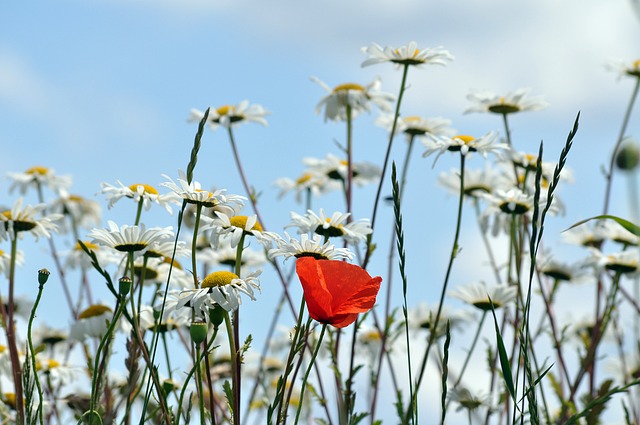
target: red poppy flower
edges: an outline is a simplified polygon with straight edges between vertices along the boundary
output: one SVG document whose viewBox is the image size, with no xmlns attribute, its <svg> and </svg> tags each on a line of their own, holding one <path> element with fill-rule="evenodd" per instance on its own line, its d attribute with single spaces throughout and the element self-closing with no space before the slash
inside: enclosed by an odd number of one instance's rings
<svg viewBox="0 0 640 425">
<path fill-rule="evenodd" d="M 348 326 L 356 320 L 359 313 L 367 312 L 374 306 L 382 279 L 378 276 L 372 278 L 367 271 L 359 266 L 336 260 L 318 260 L 309 256 L 297 258 L 296 270 L 304 291 L 304 295 L 309 313 L 312 318 L 319 322 L 341 328 Z"/>
</svg>

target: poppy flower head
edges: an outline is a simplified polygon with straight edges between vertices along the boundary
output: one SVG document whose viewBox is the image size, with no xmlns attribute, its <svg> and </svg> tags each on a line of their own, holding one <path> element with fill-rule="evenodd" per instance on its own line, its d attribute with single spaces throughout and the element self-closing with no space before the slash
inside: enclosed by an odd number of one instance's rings
<svg viewBox="0 0 640 425">
<path fill-rule="evenodd" d="M 307 256 L 298 258 L 296 262 L 296 270 L 304 291 L 304 296 L 310 316 L 318 322 L 331 325 L 337 328 L 343 328 L 354 322 L 359 314 L 369 311 L 375 304 L 382 279 L 381 277 L 371 277 L 367 271 L 356 265 L 337 260 L 320 260 Z"/>
</svg>

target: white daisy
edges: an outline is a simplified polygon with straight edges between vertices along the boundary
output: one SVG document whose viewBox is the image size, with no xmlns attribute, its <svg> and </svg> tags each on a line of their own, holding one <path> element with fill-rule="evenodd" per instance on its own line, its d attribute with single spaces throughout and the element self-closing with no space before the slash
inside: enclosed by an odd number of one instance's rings
<svg viewBox="0 0 640 425">
<path fill-rule="evenodd" d="M 319 215 L 309 209 L 304 216 L 291 211 L 291 223 L 285 227 L 298 227 L 298 234 L 309 233 L 315 233 L 327 237 L 341 237 L 349 243 L 354 244 L 363 242 L 367 239 L 367 235 L 371 234 L 372 230 L 368 219 L 362 219 L 349 222 L 350 213 L 335 212 L 330 216 L 325 215 L 324 209 L 320 209 Z"/>
<path fill-rule="evenodd" d="M 245 197 L 231 194 L 224 195 L 225 190 L 218 190 L 211 192 L 202 189 L 200 183 L 193 181 L 189 184 L 185 173 L 180 170 L 179 177 L 176 184 L 169 176 L 162 175 L 170 181 L 161 184 L 177 194 L 177 195 L 188 203 L 195 204 L 199 204 L 205 207 L 229 216 L 236 214 L 244 205 Z"/>
<path fill-rule="evenodd" d="M 399 117 L 396 126 L 396 132 L 401 132 L 407 134 L 407 136 L 418 136 L 429 135 L 437 137 L 443 136 L 450 137 L 455 134 L 455 130 L 451 127 L 451 120 L 440 117 L 430 117 L 409 116 L 405 117 Z M 394 116 L 391 114 L 383 114 L 376 120 L 376 124 L 390 131 L 393 125 Z"/>
<path fill-rule="evenodd" d="M 122 225 L 120 228 L 114 221 L 108 221 L 109 229 L 93 229 L 87 236 L 93 239 L 92 243 L 97 243 L 101 245 L 108 246 L 122 252 L 135 252 L 144 251 L 155 242 L 171 237 L 173 234 L 171 227 L 162 228 L 156 227 L 146 229 L 144 224 L 134 226 Z"/>
<path fill-rule="evenodd" d="M 562 233 L 562 238 L 565 243 L 582 246 L 589 247 L 599 248 L 607 237 L 603 227 L 600 222 L 591 222 L 568 229 Z"/>
<path fill-rule="evenodd" d="M 77 242 L 72 250 L 65 252 L 63 255 L 65 259 L 64 264 L 65 269 L 89 269 L 93 267 L 91 258 L 82 248 L 79 242 Z M 100 246 L 89 241 L 82 241 L 85 246 L 86 247 L 95 254 L 99 264 L 103 268 L 110 264 L 117 264 L 121 262 L 122 256 L 110 249 L 101 249 Z"/>
<path fill-rule="evenodd" d="M 355 118 L 363 111 L 370 112 L 372 103 L 383 111 L 389 112 L 392 108 L 391 104 L 395 98 L 393 95 L 380 91 L 381 82 L 378 78 L 368 85 L 364 86 L 354 83 L 347 83 L 336 86 L 332 89 L 325 83 L 315 77 L 310 78 L 327 91 L 328 95 L 321 99 L 316 109 L 316 113 L 320 113 L 324 107 L 325 113 L 325 120 L 340 121 L 346 121 L 347 117 L 347 107 L 349 107 L 351 112 L 351 119 Z"/>
<path fill-rule="evenodd" d="M 57 193 L 67 189 L 71 186 L 72 182 L 71 176 L 62 176 L 56 175 L 53 169 L 41 166 L 35 166 L 30 168 L 23 173 L 7 173 L 8 177 L 13 181 L 9 189 L 10 193 L 17 188 L 23 196 L 29 187 L 37 188 L 40 187 L 47 187 Z"/>
<path fill-rule="evenodd" d="M 215 248 L 210 247 L 206 247 L 198 251 L 198 260 L 212 269 L 222 266 L 227 266 L 235 270 L 236 262 L 237 249 L 231 246 L 231 240 L 228 238 L 221 238 Z M 246 267 L 253 268 L 262 266 L 266 261 L 266 257 L 263 250 L 259 251 L 253 250 L 248 246 L 243 248 L 242 253 L 242 270 Z"/>
<path fill-rule="evenodd" d="M 207 123 L 213 131 L 219 126 L 227 128 L 241 123 L 250 122 L 255 122 L 267 127 L 267 122 L 264 117 L 269 114 L 263 107 L 257 104 L 250 105 L 248 100 L 244 100 L 236 105 L 224 105 L 217 108 L 210 108 Z M 190 112 L 189 121 L 201 121 L 205 113 L 197 109 L 192 109 Z"/>
<path fill-rule="evenodd" d="M 203 224 L 201 228 L 202 232 L 211 231 L 210 240 L 213 247 L 218 246 L 221 238 L 229 238 L 231 247 L 237 247 L 243 235 L 249 235 L 253 236 L 261 243 L 267 247 L 269 247 L 273 238 L 271 232 L 264 232 L 262 226 L 257 220 L 257 216 L 253 215 L 249 216 L 237 215 L 231 217 L 221 214 L 214 218 L 202 217 Z"/>
<path fill-rule="evenodd" d="M 179 309 L 186 306 L 193 308 L 196 313 L 202 318 L 207 320 L 209 316 L 209 310 L 219 306 L 229 312 L 237 309 L 242 302 L 241 294 L 244 294 L 255 301 L 255 290 L 260 290 L 258 277 L 262 272 L 258 270 L 253 272 L 242 279 L 234 273 L 227 271 L 219 271 L 209 274 L 201 283 L 201 288 L 178 291 L 170 291 L 167 295 L 171 298 L 173 302 L 167 304 L 166 309 Z"/>
<path fill-rule="evenodd" d="M 542 274 L 558 282 L 565 282 L 575 284 L 591 282 L 595 281 L 593 274 L 589 268 L 585 267 L 589 263 L 582 261 L 571 264 L 558 261 L 551 257 L 549 257 L 538 255 L 537 263 Z"/>
<path fill-rule="evenodd" d="M 12 259 L 11 253 L 0 249 L 0 273 L 4 273 L 8 276 L 10 270 L 10 266 Z M 16 252 L 15 261 L 16 265 L 21 266 L 24 264 L 24 254 L 22 250 L 17 250 Z"/>
<path fill-rule="evenodd" d="M 8 239 L 13 240 L 16 238 L 16 234 L 20 235 L 24 232 L 31 232 L 37 239 L 41 236 L 51 238 L 51 232 L 57 230 L 57 225 L 53 222 L 62 219 L 62 214 L 50 214 L 40 218 L 35 218 L 46 209 L 46 204 L 30 205 L 26 205 L 23 209 L 23 198 L 18 198 L 11 209 L 0 213 L 0 239 Z"/>
<path fill-rule="evenodd" d="M 613 60 L 608 63 L 607 66 L 608 69 L 615 71 L 619 73 L 620 77 L 629 76 L 633 77 L 640 78 L 640 58 L 630 63 L 626 61 L 618 60 Z"/>
<path fill-rule="evenodd" d="M 601 231 L 603 236 L 607 239 L 615 242 L 620 244 L 624 246 L 636 246 L 640 245 L 640 237 L 637 236 L 623 227 L 623 226 L 612 220 L 603 220 L 599 225 Z"/>
<path fill-rule="evenodd" d="M 396 48 L 387 46 L 383 47 L 375 43 L 368 47 L 363 47 L 361 50 L 370 57 L 362 63 L 362 67 L 380 63 L 389 62 L 399 65 L 410 65 L 419 66 L 427 64 L 440 65 L 445 65 L 450 61 L 454 58 L 448 51 L 441 47 L 418 49 L 416 41 L 412 41 L 407 45 Z"/>
<path fill-rule="evenodd" d="M 598 267 L 628 276 L 637 276 L 640 272 L 640 249 L 636 247 L 633 247 L 620 252 L 606 254 L 595 248 L 591 248 L 592 258 L 591 262 Z"/>
<path fill-rule="evenodd" d="M 113 316 L 112 309 L 107 306 L 99 304 L 95 304 L 90 306 L 86 309 L 79 313 L 78 318 L 71 326 L 69 334 L 69 339 L 81 342 L 88 338 L 94 337 L 98 338 L 102 337 L 107 330 L 110 322 Z"/>
<path fill-rule="evenodd" d="M 348 171 L 348 161 L 331 154 L 327 154 L 326 158 L 320 159 L 309 157 L 303 158 L 303 163 L 314 173 L 327 176 L 335 189 L 342 189 L 344 180 L 346 182 Z M 377 183 L 381 175 L 381 169 L 375 164 L 364 162 L 354 162 L 352 165 L 352 180 L 353 184 L 360 186 L 372 183 Z"/>
<path fill-rule="evenodd" d="M 415 307 L 409 310 L 408 319 L 410 327 L 416 330 L 433 332 L 438 309 L 438 306 L 430 307 L 422 303 Z M 436 339 L 446 335 L 447 321 L 450 325 L 450 330 L 461 328 L 465 323 L 471 321 L 472 317 L 469 313 L 460 311 L 451 311 L 446 306 L 442 308 L 435 335 Z"/>
<path fill-rule="evenodd" d="M 274 183 L 274 185 L 281 189 L 278 198 L 282 198 L 287 192 L 295 192 L 295 198 L 298 203 L 302 202 L 302 196 L 305 194 L 309 194 L 313 196 L 318 196 L 335 188 L 328 176 L 315 172 L 311 170 L 306 171 L 295 180 L 286 177 L 277 179 Z"/>
<path fill-rule="evenodd" d="M 426 149 L 422 157 L 427 157 L 434 153 L 437 153 L 434 163 L 444 152 L 459 152 L 464 155 L 475 152 L 480 153 L 485 159 L 491 152 L 499 157 L 511 148 L 505 143 L 496 143 L 497 133 L 490 132 L 480 138 L 476 138 L 466 135 L 460 135 L 452 137 L 431 137 L 425 138 L 422 142 Z"/>
<path fill-rule="evenodd" d="M 490 193 L 501 187 L 504 176 L 496 168 L 491 166 L 487 163 L 484 169 L 473 169 L 465 168 L 464 181 L 464 195 L 470 198 L 480 198 L 480 193 Z M 460 184 L 461 182 L 459 169 L 453 169 L 446 173 L 441 173 L 438 178 L 438 182 L 449 192 L 456 195 L 460 193 Z"/>
<path fill-rule="evenodd" d="M 102 216 L 101 206 L 98 202 L 87 199 L 79 195 L 69 194 L 66 190 L 62 190 L 58 199 L 53 202 L 50 208 L 50 212 L 69 217 L 73 225 L 86 228 L 94 227 L 100 224 Z M 66 230 L 65 220 L 59 224 Z"/>
<path fill-rule="evenodd" d="M 316 234 L 311 238 L 306 234 L 300 235 L 300 240 L 292 238 L 285 232 L 285 238 L 276 235 L 275 241 L 277 248 L 269 249 L 268 254 L 269 258 L 273 259 L 280 256 L 286 259 L 293 257 L 311 256 L 317 259 L 342 260 L 342 259 L 353 260 L 353 253 L 345 248 L 337 248 L 328 241 L 323 243 L 321 235 Z"/>
<path fill-rule="evenodd" d="M 496 310 L 503 307 L 516 299 L 518 292 L 518 288 L 514 286 L 498 285 L 487 286 L 482 282 L 474 282 L 449 292 L 449 296 L 459 299 L 483 311 L 491 310 L 491 302 Z"/>
<path fill-rule="evenodd" d="M 105 194 L 108 204 L 108 208 L 112 208 L 116 202 L 124 197 L 132 199 L 136 204 L 142 202 L 144 206 L 145 210 L 149 210 L 152 202 L 161 205 L 171 214 L 174 214 L 170 204 L 180 205 L 181 203 L 175 193 L 162 195 L 158 193 L 157 189 L 150 185 L 138 183 L 126 186 L 118 180 L 116 182 L 117 186 L 106 183 L 101 183 L 102 188 L 101 193 Z"/>
<path fill-rule="evenodd" d="M 548 106 L 548 103 L 544 101 L 541 97 L 527 97 L 530 90 L 529 88 L 520 88 L 505 95 L 500 95 L 487 91 L 472 91 L 466 98 L 475 104 L 468 108 L 464 113 L 477 112 L 490 112 L 504 115 L 519 112 L 541 110 Z"/>
</svg>

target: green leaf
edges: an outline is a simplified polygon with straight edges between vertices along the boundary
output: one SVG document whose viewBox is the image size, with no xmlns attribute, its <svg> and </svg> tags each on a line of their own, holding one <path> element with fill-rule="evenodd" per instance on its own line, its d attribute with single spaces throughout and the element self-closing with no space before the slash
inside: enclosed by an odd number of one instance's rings
<svg viewBox="0 0 640 425">
<path fill-rule="evenodd" d="M 611 215 L 600 215 L 582 220 L 576 223 L 564 231 L 572 229 L 585 223 L 592 220 L 609 219 L 613 220 L 619 224 L 627 230 L 636 236 L 640 237 L 640 226 L 637 225 L 629 221 L 619 217 Z"/>
<path fill-rule="evenodd" d="M 513 381 L 513 377 L 512 372 L 510 367 L 509 358 L 500 332 L 499 327 L 495 313 L 493 302 L 489 298 L 491 305 L 491 309 L 494 320 L 495 329 L 497 341 L 499 358 L 503 376 L 504 381 L 508 391 L 515 404 L 516 398 L 515 389 Z"/>
</svg>

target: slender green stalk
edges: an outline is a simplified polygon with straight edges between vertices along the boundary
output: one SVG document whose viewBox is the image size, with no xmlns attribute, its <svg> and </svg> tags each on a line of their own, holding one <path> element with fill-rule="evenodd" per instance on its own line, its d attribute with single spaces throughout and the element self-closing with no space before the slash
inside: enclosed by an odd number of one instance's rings
<svg viewBox="0 0 640 425">
<path fill-rule="evenodd" d="M 603 215 L 608 213 L 614 169 L 614 166 L 617 153 L 624 138 L 630 117 L 634 105 L 640 90 L 640 77 L 638 77 L 626 110 L 618 137 L 611 156 L 607 173 L 605 195 L 603 211 Z"/>
<path fill-rule="evenodd" d="M 478 326 L 470 347 L 465 358 L 463 365 L 460 371 L 459 375 L 454 384 L 454 389 L 461 382 L 467 367 L 471 358 L 480 335 L 487 312 L 486 310 L 483 310 L 481 318 L 478 324 Z"/>
<path fill-rule="evenodd" d="M 203 381 L 201 363 L 202 358 L 200 354 L 201 350 L 200 347 L 201 343 L 195 343 L 195 356 L 194 363 L 196 370 L 196 382 L 198 389 L 198 395 L 199 393 L 198 401 L 200 413 L 200 424 L 205 425 L 205 419 L 204 396 Z M 213 406 L 210 407 L 213 408 Z"/>
<path fill-rule="evenodd" d="M 298 423 L 302 408 L 303 404 L 305 390 L 307 385 L 308 378 L 312 368 L 314 367 L 316 358 L 321 347 L 322 341 L 328 324 L 323 324 L 316 345 L 309 363 L 303 378 L 298 405 L 295 418 L 294 425 Z"/>
<path fill-rule="evenodd" d="M 202 211 L 202 207 L 203 207 L 201 203 L 196 203 L 196 215 L 194 225 L 193 235 L 192 240 L 191 255 L 192 267 L 192 271 L 194 283 L 194 288 L 197 289 L 199 288 L 199 282 L 197 274 L 197 244 L 198 232 L 201 216 Z"/>
<path fill-rule="evenodd" d="M 385 178 L 386 170 L 390 157 L 391 150 L 396 130 L 398 120 L 400 113 L 400 108 L 404 92 L 409 68 L 409 64 L 405 64 L 403 68 L 403 73 L 398 98 L 395 109 L 394 118 L 391 129 L 382 169 L 380 179 L 376 193 L 371 220 L 371 228 L 374 229 L 380 197 Z M 371 246 L 373 233 L 367 237 L 367 247 L 362 267 L 366 268 L 372 252 Z"/>
<path fill-rule="evenodd" d="M 419 373 L 415 388 L 415 393 L 417 394 L 425 373 L 430 350 L 437 337 L 437 330 L 444 303 L 444 299 L 449 281 L 454 261 L 459 251 L 458 241 L 459 241 L 462 217 L 464 198 L 465 155 L 460 154 L 460 188 L 455 233 L 451 252 L 443 284 L 439 302 L 437 312 L 432 325 L 426 349 L 419 369 Z M 408 418 L 411 412 L 416 408 L 412 405 L 416 404 L 412 399 L 405 417 Z"/>
<path fill-rule="evenodd" d="M 233 311 L 233 335 L 236 347 L 236 351 L 231 352 L 231 357 L 235 357 L 235 375 L 238 379 L 233 382 L 234 400 L 234 424 L 240 424 L 241 388 L 240 378 L 241 374 L 242 354 L 239 349 L 240 339 L 240 323 L 239 312 L 240 308 L 239 307 Z M 239 278 L 241 276 L 242 260 L 242 254 L 246 233 L 243 231 L 237 246 L 236 252 L 235 273 Z"/>
<path fill-rule="evenodd" d="M 347 176 L 345 196 L 346 196 L 346 205 L 347 213 L 351 213 L 352 211 L 353 167 L 353 154 L 352 131 L 352 127 L 353 115 L 351 106 L 347 104 L 346 107 L 346 118 L 347 140 Z M 349 215 L 349 220 L 352 220 Z"/>
<path fill-rule="evenodd" d="M 26 357 L 25 361 L 31 361 L 31 367 L 33 375 L 39 398 L 39 404 L 37 410 L 38 419 L 40 424 L 44 425 L 43 416 L 43 410 L 42 408 L 44 400 L 43 393 L 37 371 L 37 366 L 35 358 L 35 352 L 32 339 L 32 327 L 35 316 L 43 291 L 45 282 L 40 281 L 37 296 L 29 318 L 27 335 L 29 351 Z M 45 271 L 48 277 L 49 272 Z"/>
<path fill-rule="evenodd" d="M 235 340 L 234 332 L 228 312 L 224 311 L 224 317 L 225 325 L 229 342 L 230 357 L 232 373 L 232 382 L 234 399 L 236 395 L 236 387 L 240 385 L 240 376 L 238 375 L 239 369 L 237 364 L 238 360 L 236 353 L 238 353 L 238 341 Z M 239 420 L 240 416 L 239 406 L 240 402 L 239 400 L 233 400 L 231 406 L 233 409 L 232 415 L 234 424 L 240 424 Z"/>
</svg>

